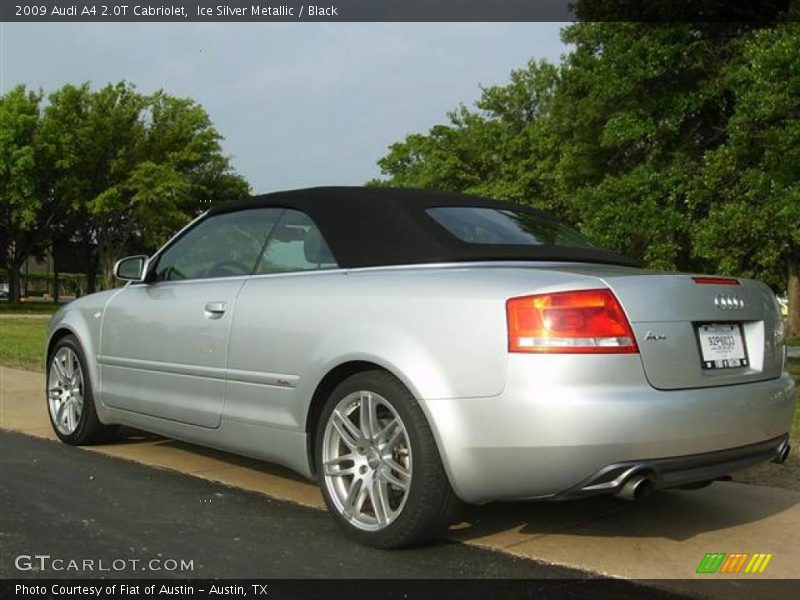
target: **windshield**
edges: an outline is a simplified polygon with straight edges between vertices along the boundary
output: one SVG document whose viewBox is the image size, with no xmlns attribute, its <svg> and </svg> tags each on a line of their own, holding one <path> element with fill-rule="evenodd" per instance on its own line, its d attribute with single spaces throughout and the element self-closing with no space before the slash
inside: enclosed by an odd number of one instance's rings
<svg viewBox="0 0 800 600">
<path fill-rule="evenodd" d="M 474 207 L 438 207 L 427 209 L 427 213 L 450 233 L 462 241 L 474 244 L 505 245 L 550 245 L 583 248 L 596 248 L 596 246 L 580 234 L 555 220 L 545 216 L 514 210 Z"/>
</svg>

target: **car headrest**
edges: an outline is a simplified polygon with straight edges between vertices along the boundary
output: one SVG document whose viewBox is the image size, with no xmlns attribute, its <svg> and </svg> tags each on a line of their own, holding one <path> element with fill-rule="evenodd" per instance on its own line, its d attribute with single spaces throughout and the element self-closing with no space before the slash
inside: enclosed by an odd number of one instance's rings
<svg viewBox="0 0 800 600">
<path fill-rule="evenodd" d="M 321 264 L 331 264 L 336 262 L 320 232 L 316 227 L 311 227 L 306 234 L 304 244 L 304 252 L 306 260 L 310 263 Z"/>
</svg>

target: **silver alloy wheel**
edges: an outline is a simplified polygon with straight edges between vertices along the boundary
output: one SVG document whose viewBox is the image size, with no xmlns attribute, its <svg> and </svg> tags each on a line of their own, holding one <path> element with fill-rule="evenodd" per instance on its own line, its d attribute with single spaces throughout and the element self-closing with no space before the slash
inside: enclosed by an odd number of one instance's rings
<svg viewBox="0 0 800 600">
<path fill-rule="evenodd" d="M 83 395 L 84 381 L 81 366 L 77 355 L 71 348 L 64 346 L 58 350 L 51 361 L 48 377 L 48 404 L 51 417 L 58 431 L 64 435 L 72 435 L 77 428 L 83 411 L 84 399 Z"/>
<path fill-rule="evenodd" d="M 402 512 L 410 489 L 412 474 L 412 461 L 411 448 L 406 427 L 398 414 L 385 398 L 373 392 L 361 391 L 349 394 L 336 405 L 327 422 L 322 443 L 322 467 L 326 488 L 339 513 L 352 525 L 365 531 L 378 531 L 390 525 Z"/>
</svg>

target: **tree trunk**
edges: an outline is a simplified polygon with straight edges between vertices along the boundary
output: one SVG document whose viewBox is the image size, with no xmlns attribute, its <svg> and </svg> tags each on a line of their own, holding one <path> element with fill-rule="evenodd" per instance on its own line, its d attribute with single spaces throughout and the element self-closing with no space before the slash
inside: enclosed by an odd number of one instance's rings
<svg viewBox="0 0 800 600">
<path fill-rule="evenodd" d="M 21 267 L 21 263 L 14 263 L 9 266 L 9 303 L 13 305 L 19 305 L 20 303 Z"/>
<path fill-rule="evenodd" d="M 113 270 L 114 263 L 109 264 L 105 264 L 103 268 L 103 276 L 105 289 L 111 289 L 115 287 L 116 283 L 116 278 L 114 277 Z"/>
<path fill-rule="evenodd" d="M 85 257 L 86 263 L 86 269 L 85 273 L 86 279 L 86 293 L 89 294 L 96 292 L 97 268 L 97 260 L 95 254 L 92 250 L 88 250 Z"/>
<path fill-rule="evenodd" d="M 59 279 L 59 274 L 57 270 L 55 270 L 55 264 L 54 262 L 53 283 L 53 299 L 54 303 L 59 304 L 60 289 L 59 288 L 60 284 Z"/>
<path fill-rule="evenodd" d="M 86 293 L 89 294 L 96 292 L 96 271 L 93 267 L 89 267 L 85 273 L 87 286 Z"/>
<path fill-rule="evenodd" d="M 790 262 L 789 268 L 788 291 L 788 299 L 789 303 L 787 325 L 787 337 L 792 338 L 800 337 L 800 260 Z"/>
<path fill-rule="evenodd" d="M 91 231 L 83 231 L 81 238 L 81 242 L 84 266 L 84 273 L 86 280 L 86 285 L 85 294 L 91 294 L 98 290 L 96 289 L 98 266 L 98 262 L 96 249 L 92 241 Z"/>
</svg>

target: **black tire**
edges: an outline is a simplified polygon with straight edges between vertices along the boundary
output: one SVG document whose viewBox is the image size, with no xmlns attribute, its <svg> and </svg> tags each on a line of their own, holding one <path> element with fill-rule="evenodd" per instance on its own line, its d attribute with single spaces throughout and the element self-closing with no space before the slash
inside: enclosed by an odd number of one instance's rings
<svg viewBox="0 0 800 600">
<path fill-rule="evenodd" d="M 48 356 L 46 378 L 45 402 L 52 427 L 58 438 L 63 442 L 70 445 L 88 445 L 108 443 L 114 440 L 118 431 L 118 425 L 105 425 L 101 423 L 97 415 L 94 402 L 92 385 L 84 354 L 80 344 L 75 336 L 67 335 L 58 341 Z M 51 379 L 52 362 L 61 349 L 67 347 L 76 355 L 83 377 L 82 395 L 83 399 L 83 407 L 75 430 L 70 434 L 65 434 L 57 427 L 50 409 L 50 404 L 48 396 Z"/>
<path fill-rule="evenodd" d="M 399 380 L 386 371 L 372 370 L 354 374 L 338 385 L 328 398 L 321 414 L 315 437 L 315 462 L 317 466 L 318 480 L 328 509 L 347 535 L 361 544 L 382 549 L 400 548 L 422 544 L 436 538 L 451 522 L 461 505 L 452 489 L 447 476 L 432 432 L 422 409 L 416 399 Z M 339 510 L 331 497 L 322 467 L 323 461 L 322 454 L 325 429 L 337 404 L 350 394 L 363 391 L 376 393 L 391 404 L 405 426 L 413 460 L 413 471 L 404 506 L 394 520 L 382 529 L 375 531 L 365 531 L 351 524 Z"/>
</svg>

